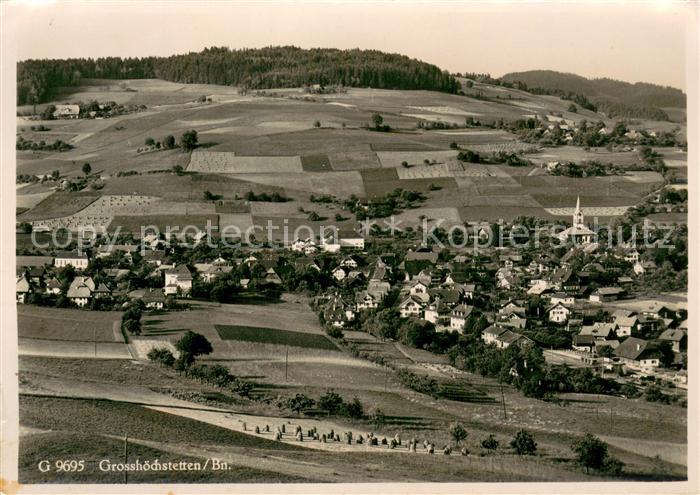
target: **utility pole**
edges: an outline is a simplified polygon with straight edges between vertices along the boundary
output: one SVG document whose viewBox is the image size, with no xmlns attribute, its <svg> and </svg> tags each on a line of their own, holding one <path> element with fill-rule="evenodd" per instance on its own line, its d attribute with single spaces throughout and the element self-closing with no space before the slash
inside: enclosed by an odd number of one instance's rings
<svg viewBox="0 0 700 495">
<path fill-rule="evenodd" d="M 126 434 L 124 437 L 124 464 L 126 465 L 128 462 L 128 437 Z M 126 468 L 124 471 L 124 484 L 128 484 L 128 471 Z"/>
<path fill-rule="evenodd" d="M 286 350 L 285 367 L 285 381 L 287 381 L 288 377 L 288 359 L 289 353 L 288 346 Z"/>
<path fill-rule="evenodd" d="M 96 332 L 96 328 L 97 327 L 93 328 L 93 332 L 94 350 L 94 357 L 97 357 L 97 347 Z"/>
</svg>

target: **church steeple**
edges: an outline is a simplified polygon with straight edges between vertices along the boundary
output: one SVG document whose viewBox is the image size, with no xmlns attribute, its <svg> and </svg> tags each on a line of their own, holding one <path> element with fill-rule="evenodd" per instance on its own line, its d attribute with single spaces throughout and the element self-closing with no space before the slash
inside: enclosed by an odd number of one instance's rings
<svg viewBox="0 0 700 495">
<path fill-rule="evenodd" d="M 581 197 L 577 196 L 576 208 L 574 213 L 573 216 L 573 225 L 575 226 L 580 225 L 584 225 L 584 217 L 583 213 L 580 208 L 580 198 Z"/>
</svg>

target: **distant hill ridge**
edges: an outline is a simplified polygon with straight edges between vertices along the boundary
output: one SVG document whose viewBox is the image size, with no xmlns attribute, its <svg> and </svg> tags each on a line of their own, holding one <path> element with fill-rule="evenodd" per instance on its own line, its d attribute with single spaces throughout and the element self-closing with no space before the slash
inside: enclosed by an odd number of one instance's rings
<svg viewBox="0 0 700 495">
<path fill-rule="evenodd" d="M 523 83 L 532 91 L 539 89 L 575 93 L 584 95 L 596 104 L 599 110 L 607 113 L 611 116 L 636 117 L 653 117 L 653 113 L 658 117 L 663 107 L 686 108 L 686 96 L 684 92 L 676 88 L 641 82 L 632 83 L 606 78 L 599 78 L 589 79 L 579 75 L 548 70 L 533 70 L 506 74 L 500 79 L 512 83 Z"/>
<path fill-rule="evenodd" d="M 345 50 L 326 48 L 304 49 L 292 46 L 232 50 L 224 47 L 207 48 L 202 51 L 164 57 L 124 58 L 116 57 L 49 60 L 28 60 L 19 62 L 17 67 L 18 105 L 49 101 L 60 87 L 79 86 L 83 78 L 124 79 L 158 78 L 175 82 L 243 86 L 253 89 L 281 87 L 297 87 L 316 84 L 389 89 L 427 90 L 456 93 L 460 86 L 453 76 L 434 65 L 401 55 L 372 50 Z"/>
</svg>

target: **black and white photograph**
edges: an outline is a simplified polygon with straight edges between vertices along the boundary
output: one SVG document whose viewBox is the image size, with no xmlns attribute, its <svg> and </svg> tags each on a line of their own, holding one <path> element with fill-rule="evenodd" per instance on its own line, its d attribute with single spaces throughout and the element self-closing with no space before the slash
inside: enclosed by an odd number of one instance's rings
<svg viewBox="0 0 700 495">
<path fill-rule="evenodd" d="M 674 1 L 596 2 L 355 2 L 29 1 L 2 2 L 2 188 L 2 493 L 253 493 L 326 493 L 559 492 L 612 493 L 698 493 L 698 358 L 697 277 L 697 200 L 688 198 L 698 179 L 698 3 Z"/>
</svg>

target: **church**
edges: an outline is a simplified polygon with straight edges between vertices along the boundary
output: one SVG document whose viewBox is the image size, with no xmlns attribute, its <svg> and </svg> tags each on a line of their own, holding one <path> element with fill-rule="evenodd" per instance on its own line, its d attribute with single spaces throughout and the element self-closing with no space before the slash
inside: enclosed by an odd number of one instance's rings
<svg viewBox="0 0 700 495">
<path fill-rule="evenodd" d="M 580 197 L 577 197 L 576 207 L 574 213 L 573 213 L 572 226 L 557 234 L 556 237 L 563 242 L 570 241 L 575 244 L 582 245 L 593 243 L 594 232 L 589 229 L 585 224 L 584 219 L 584 215 L 580 207 Z"/>
</svg>

